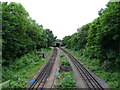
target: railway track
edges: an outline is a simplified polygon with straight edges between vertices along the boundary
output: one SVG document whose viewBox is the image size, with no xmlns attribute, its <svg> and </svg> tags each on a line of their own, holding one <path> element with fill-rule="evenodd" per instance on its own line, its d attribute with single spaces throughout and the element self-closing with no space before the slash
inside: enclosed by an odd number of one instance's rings
<svg viewBox="0 0 120 90">
<path fill-rule="evenodd" d="M 57 54 L 57 50 L 55 46 L 54 49 L 54 50 L 49 60 L 46 64 L 42 69 L 36 80 L 35 79 L 34 83 L 31 84 L 28 88 L 28 90 L 39 89 L 43 89 L 48 77 L 50 74 L 55 61 Z"/>
<path fill-rule="evenodd" d="M 81 75 L 86 84 L 88 89 L 93 90 L 104 90 L 104 89 L 100 84 L 91 74 L 78 60 L 73 56 L 65 50 L 61 48 L 60 48 L 70 59 L 77 69 Z"/>
</svg>

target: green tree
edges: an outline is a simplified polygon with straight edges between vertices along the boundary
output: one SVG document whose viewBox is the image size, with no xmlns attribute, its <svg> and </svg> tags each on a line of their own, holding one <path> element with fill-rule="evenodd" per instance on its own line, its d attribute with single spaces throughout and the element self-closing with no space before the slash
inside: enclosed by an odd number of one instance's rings
<svg viewBox="0 0 120 90">
<path fill-rule="evenodd" d="M 48 30 L 47 33 L 45 29 L 43 29 L 43 26 L 38 24 L 35 20 L 31 19 L 28 13 L 25 9 L 20 3 L 18 3 L 10 2 L 12 3 L 2 2 L 2 12 L 3 30 L 2 34 L 3 36 L 3 45 L 2 49 L 4 62 L 4 65 L 6 65 L 9 63 L 7 62 L 15 61 L 17 57 L 18 58 L 27 53 L 32 51 L 34 49 L 38 49 L 45 48 L 51 45 L 51 44 L 55 39 L 54 35 L 53 35 L 52 31 Z"/>
<path fill-rule="evenodd" d="M 98 14 L 99 14 L 99 17 L 97 18 L 92 22 L 83 26 L 77 30 L 79 32 L 72 34 L 74 35 L 68 36 L 71 38 L 64 37 L 63 40 L 65 46 L 66 44 L 67 48 L 68 48 L 76 50 L 80 50 L 82 54 L 80 54 L 88 57 L 91 58 L 96 58 L 100 59 L 101 63 L 103 63 L 105 61 L 109 62 L 107 63 L 108 67 L 114 67 L 114 69 L 118 66 L 120 66 L 117 64 L 120 64 L 120 29 L 119 31 L 120 25 L 120 6 L 120 2 L 110 2 L 107 4 L 107 8 L 103 9 L 100 10 Z"/>
<path fill-rule="evenodd" d="M 103 13 L 100 17 L 100 26 L 102 27 L 99 32 L 100 34 L 98 35 L 99 39 L 100 37 L 99 42 L 101 46 L 102 50 L 104 50 L 104 55 L 105 55 L 107 59 L 112 60 L 116 60 L 118 58 L 120 59 L 119 55 L 120 53 L 119 48 L 120 36 L 120 32 L 119 27 L 120 29 L 120 23 L 119 25 L 120 21 L 120 12 L 119 14 L 120 10 L 120 2 L 116 2 L 112 3 L 114 2 L 109 2 L 107 5 L 107 9 L 105 9 Z"/>
<path fill-rule="evenodd" d="M 53 42 L 57 40 L 55 39 L 58 37 L 54 37 L 53 33 L 50 29 L 46 29 L 45 32 L 46 37 L 47 39 L 48 47 L 53 45 Z"/>
<path fill-rule="evenodd" d="M 25 33 L 28 28 L 27 25 L 29 24 L 28 19 L 29 14 L 28 16 L 28 14 L 22 6 L 21 4 L 17 4 L 12 2 L 12 3 L 9 4 L 5 2 L 4 4 L 3 2 L 2 9 L 2 15 L 3 27 L 2 25 L 3 33 L 3 41 L 4 39 L 3 46 L 3 58 L 6 59 L 10 59 L 19 57 L 25 53 L 29 52 L 27 50 L 27 49 L 25 50 L 26 47 L 30 47 L 32 43 L 31 39 L 28 37 L 26 33 Z"/>
</svg>

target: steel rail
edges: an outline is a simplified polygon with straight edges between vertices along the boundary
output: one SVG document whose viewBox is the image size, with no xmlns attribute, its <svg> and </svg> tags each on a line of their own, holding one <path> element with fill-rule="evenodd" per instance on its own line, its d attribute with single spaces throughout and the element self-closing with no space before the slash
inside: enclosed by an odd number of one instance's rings
<svg viewBox="0 0 120 90">
<path fill-rule="evenodd" d="M 89 89 L 98 90 L 104 90 L 104 89 L 99 83 L 91 74 L 78 60 L 72 55 L 65 50 L 61 48 L 60 48 L 70 59 L 76 67 L 82 76 L 86 83 L 89 88 Z"/>
</svg>

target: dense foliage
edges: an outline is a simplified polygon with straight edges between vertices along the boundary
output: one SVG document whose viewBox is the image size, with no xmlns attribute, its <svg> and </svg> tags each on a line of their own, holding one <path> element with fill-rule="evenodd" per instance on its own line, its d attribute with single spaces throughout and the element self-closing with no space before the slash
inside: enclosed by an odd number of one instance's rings
<svg viewBox="0 0 120 90">
<path fill-rule="evenodd" d="M 48 47 L 51 46 L 53 46 L 53 42 L 55 41 L 57 37 L 54 37 L 54 36 L 51 30 L 50 29 L 46 29 L 45 32 L 47 36 L 45 37 L 47 37 L 47 41 Z"/>
<path fill-rule="evenodd" d="M 26 54 L 15 61 L 14 64 L 8 65 L 10 66 L 4 67 L 2 69 L 2 82 L 4 82 L 8 80 L 10 80 L 10 83 L 9 81 L 8 86 L 7 84 L 3 85 L 4 90 L 6 90 L 6 88 L 24 88 L 29 86 L 26 86 L 26 83 L 29 82 L 30 78 L 31 80 L 35 74 L 40 68 L 41 66 L 47 62 L 49 57 L 53 50 L 54 49 L 49 48 L 51 49 L 44 49 L 42 48 L 43 51 L 47 52 L 47 56 L 45 58 L 41 58 L 38 56 L 36 56 L 36 53 L 40 50 L 34 50 L 31 52 L 27 54 Z M 0 82 L 1 84 L 1 80 Z"/>
<path fill-rule="evenodd" d="M 119 25 L 120 21 L 119 22 L 120 18 L 120 2 L 110 2 L 107 4 L 107 8 L 103 9 L 100 10 L 98 14 L 99 14 L 99 17 L 97 18 L 92 22 L 83 26 L 77 30 L 78 32 L 70 36 L 65 36 L 63 40 L 63 46 L 64 44 L 67 48 L 72 49 L 79 51 L 80 51 L 80 55 L 82 55 L 91 58 L 95 58 L 100 59 L 100 63 L 107 61 L 107 63 L 105 64 L 108 68 L 105 70 L 119 70 L 116 68 L 118 68 L 120 61 L 120 49 L 119 51 L 120 45 L 120 23 Z M 112 69 L 110 68 L 113 67 Z"/>
<path fill-rule="evenodd" d="M 54 86 L 57 86 L 57 88 L 62 88 L 64 90 L 73 90 L 73 88 L 76 88 L 75 83 L 75 81 L 73 77 L 73 73 L 71 72 L 62 72 L 60 75 L 60 77 L 59 82 Z"/>
<path fill-rule="evenodd" d="M 3 45 L 2 47 L 3 59 L 3 65 L 5 66 L 9 64 L 9 62 L 14 61 L 18 58 L 19 58 L 23 55 L 28 53 L 35 49 L 45 48 L 50 46 L 53 41 L 55 41 L 56 37 L 55 38 L 51 30 L 47 29 L 48 30 L 44 29 L 43 30 L 43 26 L 36 23 L 36 21 L 31 19 L 28 13 L 25 9 L 20 3 L 18 3 L 10 2 L 12 3 L 2 2 L 2 25 L 3 23 L 2 29 L 3 29 L 2 33 L 3 37 L 2 41 Z"/>
</svg>

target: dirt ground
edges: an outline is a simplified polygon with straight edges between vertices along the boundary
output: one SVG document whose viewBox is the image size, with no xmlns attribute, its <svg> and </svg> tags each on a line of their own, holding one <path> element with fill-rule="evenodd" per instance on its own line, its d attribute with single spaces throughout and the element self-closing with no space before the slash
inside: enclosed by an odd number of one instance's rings
<svg viewBox="0 0 120 90">
<path fill-rule="evenodd" d="M 55 72 L 59 72 L 59 64 L 60 60 L 59 56 L 60 52 L 59 48 L 56 49 L 58 50 L 56 59 L 52 69 L 51 73 L 48 78 L 44 87 L 45 88 L 54 88 L 54 82 L 55 84 L 58 80 L 55 74 L 57 73 Z"/>
</svg>

